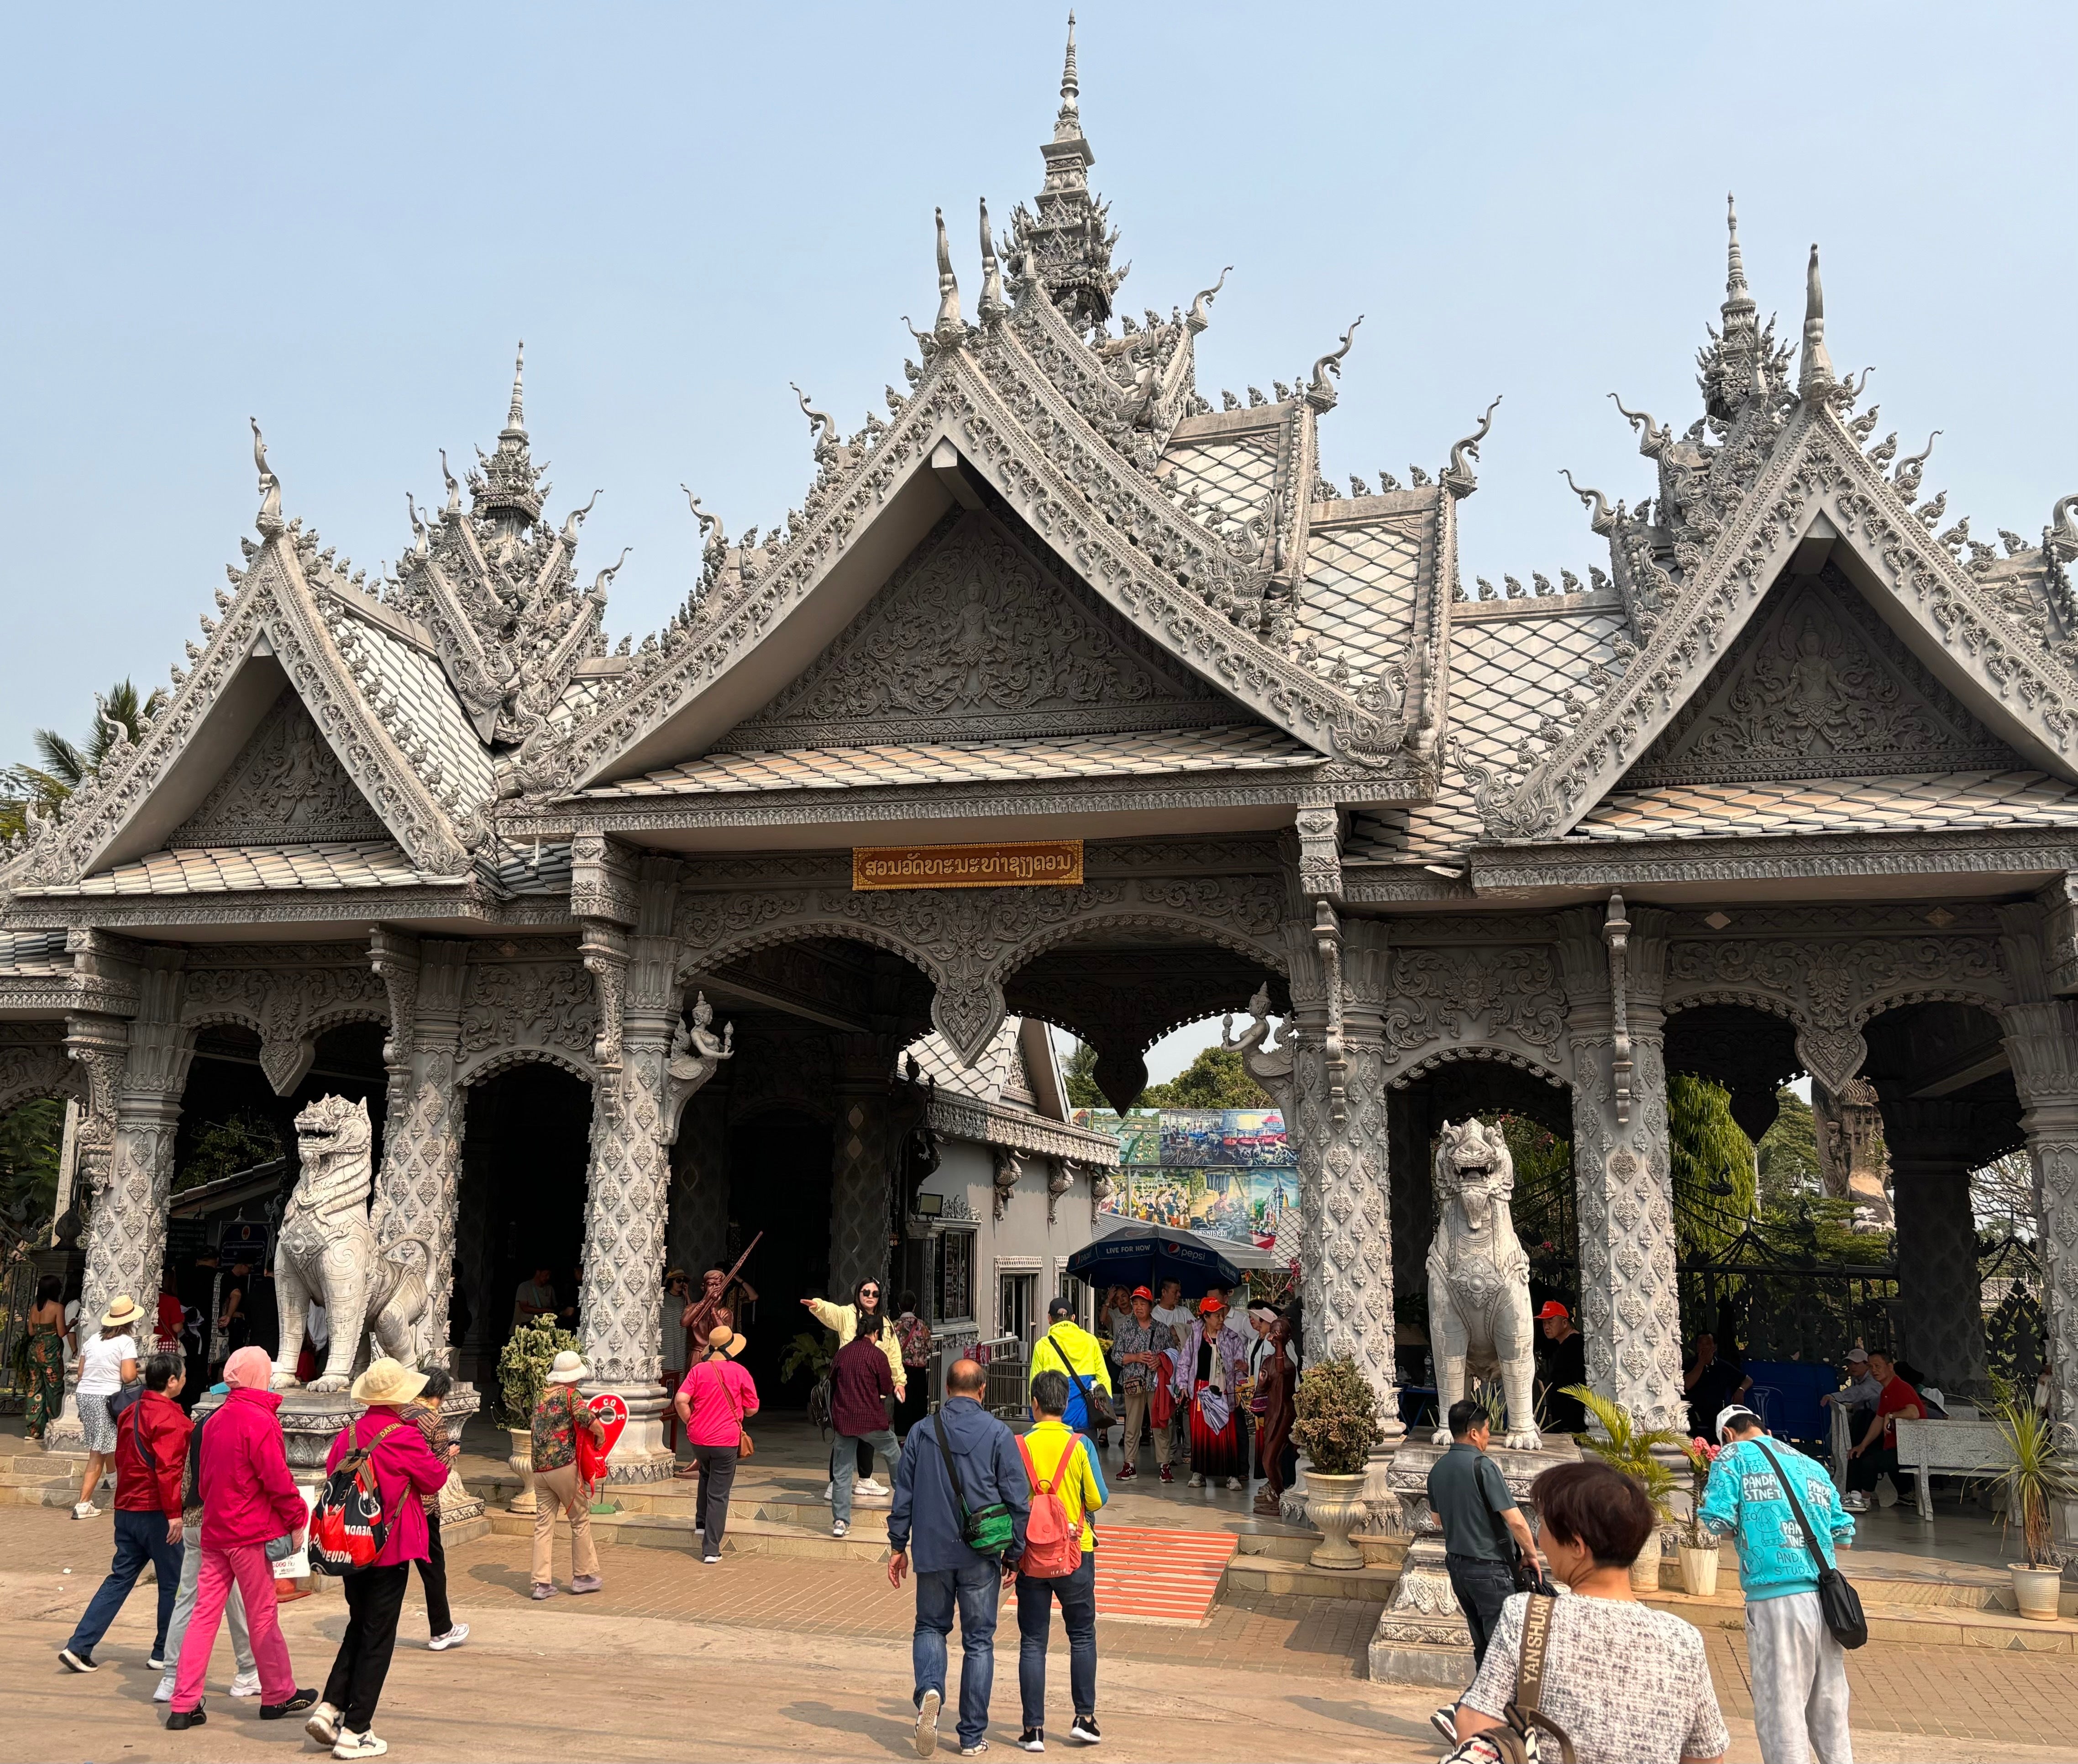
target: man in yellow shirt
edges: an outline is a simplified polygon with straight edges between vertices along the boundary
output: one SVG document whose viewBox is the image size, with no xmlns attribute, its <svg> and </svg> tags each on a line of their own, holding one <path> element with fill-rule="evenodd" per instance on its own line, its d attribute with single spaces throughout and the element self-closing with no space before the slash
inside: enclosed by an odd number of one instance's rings
<svg viewBox="0 0 2078 1764">
<path fill-rule="evenodd" d="M 1018 1571 L 1016 1589 L 1020 1644 L 1019 1677 L 1024 1728 L 1018 1745 L 1030 1752 L 1044 1751 L 1044 1711 L 1048 1633 L 1052 1603 L 1058 1597 L 1069 1638 L 1073 1720 L 1070 1737 L 1091 1745 L 1100 1739 L 1095 1712 L 1097 1660 L 1094 1582 L 1095 1533 L 1091 1516 L 1108 1497 L 1095 1451 L 1087 1438 L 1071 1429 L 1062 1418 L 1074 1393 L 1065 1374 L 1048 1369 L 1035 1375 L 1029 1391 L 1036 1422 L 1020 1442 L 1033 1478 L 1035 1512 L 1041 1499 L 1039 1485 L 1046 1483 L 1060 1502 L 1070 1529 L 1079 1533 L 1079 1565 L 1070 1574 L 1045 1578 Z"/>
<path fill-rule="evenodd" d="M 1074 1321 L 1074 1304 L 1066 1297 L 1055 1297 L 1048 1306 L 1048 1331 L 1035 1343 L 1029 1360 L 1033 1380 L 1049 1370 L 1066 1374 L 1069 1388 L 1065 1421 L 1068 1428 L 1079 1431 L 1090 1426 L 1085 1399 L 1093 1389 L 1111 1395 L 1112 1387 L 1101 1341 Z"/>
</svg>

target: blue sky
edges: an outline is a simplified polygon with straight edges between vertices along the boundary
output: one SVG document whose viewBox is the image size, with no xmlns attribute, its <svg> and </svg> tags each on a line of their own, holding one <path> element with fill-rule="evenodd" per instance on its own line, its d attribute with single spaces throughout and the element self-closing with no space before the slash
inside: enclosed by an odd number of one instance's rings
<svg viewBox="0 0 2078 1764">
<path fill-rule="evenodd" d="M 1054 107 L 1064 19 L 1056 5 L 574 8 L 18 8 L 0 83 L 8 270 L 0 292 L 0 500 L 6 518 L 0 758 L 24 754 L 37 724 L 82 732 L 93 690 L 123 674 L 163 682 L 257 507 L 245 419 L 261 417 L 288 508 L 369 568 L 407 542 L 404 493 L 436 494 L 440 446 L 465 459 L 500 425 L 515 340 L 528 341 L 529 423 L 563 509 L 603 487 L 580 558 L 595 569 L 632 545 L 608 614 L 614 635 L 656 625 L 685 594 L 697 557 L 682 480 L 736 530 L 778 519 L 807 482 L 809 443 L 790 379 L 852 427 L 902 370 L 904 312 L 927 323 L 934 298 L 931 208 L 946 206 L 969 303 L 978 287 L 973 204 L 986 193 L 999 224 L 1035 190 Z M 1322 449 L 1332 475 L 1437 466 L 1491 397 L 1506 394 L 1462 531 L 1466 573 L 1581 571 L 1599 555 L 1558 468 L 1635 500 L 1650 481 L 1608 392 L 1684 427 L 1696 412 L 1692 358 L 1722 296 L 1724 193 L 1736 189 L 1755 295 L 1795 331 L 1807 246 L 1821 242 L 1835 362 L 1878 366 L 1870 391 L 1910 448 L 1944 430 L 1927 482 L 1976 528 L 2035 532 L 2078 475 L 2064 417 L 2078 374 L 2066 339 L 2076 252 L 2063 88 L 2078 31 L 2070 8 L 1091 5 L 1079 11 L 1083 117 L 1133 271 L 1121 301 L 1167 310 L 1234 265 L 1200 357 L 1208 391 L 1291 379 L 1365 313 Z"/>
</svg>

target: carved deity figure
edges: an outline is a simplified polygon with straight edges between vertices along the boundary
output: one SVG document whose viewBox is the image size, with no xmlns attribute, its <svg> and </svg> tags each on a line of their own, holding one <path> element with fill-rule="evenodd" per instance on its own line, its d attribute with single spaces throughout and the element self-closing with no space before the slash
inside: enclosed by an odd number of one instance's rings
<svg viewBox="0 0 2078 1764">
<path fill-rule="evenodd" d="M 1272 1048 L 1267 1042 L 1273 1028 L 1271 1019 L 1271 1003 L 1269 985 L 1265 982 L 1249 1001 L 1248 1009 L 1251 1020 L 1237 1038 L 1233 1035 L 1233 1016 L 1230 1014 L 1222 1019 L 1221 1049 L 1238 1053 L 1246 1073 L 1279 1101 L 1280 1107 L 1288 1107 L 1287 1096 L 1294 1058 L 1288 1044 Z"/>
<path fill-rule="evenodd" d="M 682 1020 L 674 1029 L 669 1055 L 671 1076 L 682 1079 L 705 1078 L 720 1061 L 732 1057 L 733 1025 L 727 1024 L 720 1037 L 711 1032 L 715 1011 L 703 992 L 697 995 L 689 1023 Z"/>
<path fill-rule="evenodd" d="M 305 1337 L 307 1307 L 314 1297 L 324 1304 L 332 1328 L 327 1365 L 311 1389 L 331 1393 L 347 1389 L 365 1338 L 372 1332 L 384 1354 L 414 1366 L 422 1359 L 416 1329 L 427 1307 L 429 1251 L 422 1240 L 410 1238 L 379 1246 L 366 1207 L 373 1185 L 370 1127 L 366 1103 L 328 1095 L 311 1103 L 294 1118 L 301 1174 L 284 1215 L 275 1260 L 281 1342 L 270 1383 L 275 1390 L 298 1387 L 295 1370 Z"/>
<path fill-rule="evenodd" d="M 1533 1450 L 1542 1445 L 1533 1410 L 1533 1337 L 1529 1291 L 1529 1260 L 1514 1232 L 1512 1220 L 1513 1161 L 1500 1129 L 1473 1120 L 1442 1127 L 1434 1163 L 1437 1229 L 1427 1257 L 1431 1340 L 1438 1383 L 1439 1419 L 1467 1392 L 1467 1375 L 1500 1375 L 1507 1401 L 1506 1448 Z M 1447 1445 L 1450 1436 L 1446 1424 L 1433 1435 L 1433 1444 Z"/>
</svg>

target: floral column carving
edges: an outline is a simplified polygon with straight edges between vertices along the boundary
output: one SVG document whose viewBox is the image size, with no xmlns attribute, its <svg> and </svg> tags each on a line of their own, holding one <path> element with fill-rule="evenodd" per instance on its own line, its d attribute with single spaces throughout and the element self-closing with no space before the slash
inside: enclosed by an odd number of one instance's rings
<svg viewBox="0 0 2078 1764">
<path fill-rule="evenodd" d="M 428 1305 L 419 1336 L 429 1363 L 452 1364 L 449 1330 L 459 1199 L 462 1109 L 456 1080 L 468 945 L 460 940 L 419 940 L 385 928 L 372 935 L 370 959 L 389 995 L 390 1024 L 383 1052 L 389 1075 L 382 1167 L 372 1220 L 382 1244 L 414 1238 L 427 1245 Z"/>
<path fill-rule="evenodd" d="M 892 1147 L 889 1136 L 890 1094 L 895 1050 L 886 1036 L 852 1034 L 840 1040 L 832 1190 L 830 1297 L 847 1303 L 856 1282 L 868 1277 L 886 1279 L 891 1211 Z"/>
<path fill-rule="evenodd" d="M 699 1291 L 702 1271 L 724 1255 L 730 1197 L 724 1093 L 710 1091 L 687 1106 L 670 1156 L 673 1179 L 669 1211 L 667 1261 L 689 1271 L 695 1292 Z"/>
<path fill-rule="evenodd" d="M 678 942 L 670 935 L 678 871 L 674 860 L 649 857 L 638 865 L 631 928 L 589 919 L 584 924 L 583 954 L 598 987 L 602 1010 L 597 1048 L 614 1056 L 597 1067 L 583 1256 L 582 1336 L 591 1376 L 587 1391 L 613 1391 L 628 1404 L 629 1422 L 612 1455 L 610 1474 L 615 1479 L 645 1481 L 670 1476 L 673 1457 L 662 1443 L 660 1305 L 670 1176 L 670 1150 L 680 1108 L 719 1065 L 719 1058 L 686 1059 L 687 1076 L 677 1076 L 674 1044 L 682 1045 Z"/>
<path fill-rule="evenodd" d="M 1567 1035 L 1573 1070 L 1574 1165 L 1579 1237 L 1581 1320 L 1588 1341 L 1588 1382 L 1596 1391 L 1625 1405 L 1646 1427 L 1683 1426 L 1686 1411 L 1681 1383 L 1680 1331 L 1663 1048 L 1664 915 L 1649 908 L 1627 914 L 1620 896 L 1613 896 L 1604 913 L 1577 913 L 1560 948 L 1567 995 Z"/>
<path fill-rule="evenodd" d="M 2005 1039 L 2023 1111 L 2022 1124 L 2034 1168 L 2043 1254 L 2052 1416 L 2062 1428 L 2078 1422 L 2078 1005 L 2061 999 L 2009 1005 L 2003 1013 Z M 2056 1531 L 2060 1544 L 2078 1544 L 2078 1503 L 2060 1503 Z"/>
<path fill-rule="evenodd" d="M 1910 1099 L 1888 1082 L 1878 1085 L 1892 1171 L 1900 1299 L 1896 1316 L 1901 1352 L 1943 1392 L 1959 1399 L 1988 1395 L 1986 1349 L 1976 1257 L 1976 1230 L 1969 1190 L 1973 1149 L 1984 1141 L 1976 1106 L 1964 1101 Z"/>
</svg>

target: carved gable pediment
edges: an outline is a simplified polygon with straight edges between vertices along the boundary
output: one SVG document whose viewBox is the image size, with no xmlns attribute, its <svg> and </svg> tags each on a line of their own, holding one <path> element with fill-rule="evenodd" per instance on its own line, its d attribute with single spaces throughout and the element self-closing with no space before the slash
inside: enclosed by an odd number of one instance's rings
<svg viewBox="0 0 2078 1764">
<path fill-rule="evenodd" d="M 1257 722 L 1255 716 L 1176 662 L 1058 569 L 1045 551 L 990 511 L 956 510 L 944 519 L 816 661 L 768 706 L 716 744 L 718 751 L 864 745 L 954 739 L 1008 739 Z"/>
<path fill-rule="evenodd" d="M 1624 779 L 1622 787 L 1956 771 L 2030 769 L 2029 762 L 1988 730 L 1927 672 L 1849 582 L 1830 565 L 1817 575 L 1784 577 L 1736 643 Z"/>
<path fill-rule="evenodd" d="M 391 835 L 340 762 L 294 687 L 286 688 L 217 783 L 190 817 L 168 840 L 172 849 L 388 840 Z"/>
</svg>

